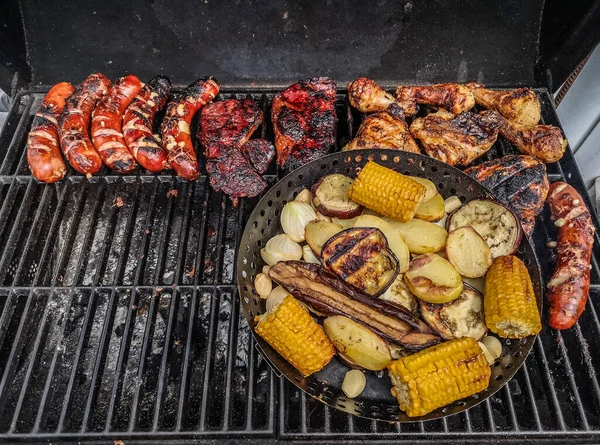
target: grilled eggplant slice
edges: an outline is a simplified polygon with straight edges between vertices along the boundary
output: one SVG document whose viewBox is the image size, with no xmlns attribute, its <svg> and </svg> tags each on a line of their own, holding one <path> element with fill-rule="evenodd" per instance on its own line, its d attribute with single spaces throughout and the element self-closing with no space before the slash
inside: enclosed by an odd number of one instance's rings
<svg viewBox="0 0 600 445">
<path fill-rule="evenodd" d="M 363 324 L 385 339 L 410 351 L 416 351 L 439 343 L 440 337 L 424 322 L 402 307 L 390 304 L 369 295 L 352 286 L 321 266 L 298 261 L 281 261 L 269 269 L 269 276 L 290 291 L 294 297 L 325 316 L 343 315 L 359 323 Z"/>
<path fill-rule="evenodd" d="M 353 182 L 351 178 L 341 174 L 331 174 L 322 177 L 312 188 L 313 200 L 313 204 L 318 211 L 325 216 L 334 217 L 341 219 L 351 219 L 361 214 L 362 210 L 362 206 L 354 202 L 348 198 L 348 192 Z"/>
<path fill-rule="evenodd" d="M 385 290 L 394 280 L 398 272 L 398 260 L 388 247 L 388 241 L 382 232 L 376 228 L 353 228 L 344 230 L 330 238 L 323 246 L 321 254 L 322 263 L 329 270 L 347 282 L 370 295 L 376 296 Z"/>
<path fill-rule="evenodd" d="M 425 254 L 415 257 L 410 264 L 409 269 L 404 275 L 404 279 L 410 291 L 420 299 L 427 302 L 439 304 L 449 302 L 458 298 L 463 290 L 463 283 L 460 275 L 452 265 L 447 260 L 436 254 Z"/>
<path fill-rule="evenodd" d="M 483 296 L 477 291 L 469 286 L 464 286 L 463 291 L 458 298 L 450 302 L 443 304 L 434 304 L 420 301 L 420 308 L 423 319 L 446 340 L 465 337 L 470 337 L 476 340 L 480 340 L 485 335 L 487 331 L 483 309 Z"/>
<path fill-rule="evenodd" d="M 322 248 L 326 241 L 333 236 L 344 229 L 341 225 L 326 221 L 314 221 L 309 223 L 308 223 L 305 229 L 305 238 L 307 243 L 317 256 L 321 255 Z"/>
<path fill-rule="evenodd" d="M 421 203 L 417 208 L 415 215 L 416 218 L 427 221 L 433 222 L 438 221 L 445 216 L 445 207 L 444 200 L 440 194 L 436 194 L 434 197 L 427 201 Z"/>
<path fill-rule="evenodd" d="M 379 296 L 379 299 L 389 302 L 389 303 L 399 305 L 408 310 L 416 316 L 419 314 L 419 304 L 416 297 L 409 289 L 404 280 L 403 274 L 398 274 L 398 275 L 394 282 L 388 287 L 384 293 Z"/>
<path fill-rule="evenodd" d="M 447 234 L 446 229 L 433 223 L 415 218 L 405 223 L 398 222 L 390 218 L 384 217 L 383 219 L 397 228 L 403 237 L 409 249 L 410 253 L 418 254 L 433 253 L 443 250 L 446 244 Z"/>
<path fill-rule="evenodd" d="M 410 261 L 410 251 L 400 232 L 391 224 L 376 216 L 372 215 L 361 215 L 355 219 L 353 227 L 371 227 L 378 228 L 383 233 L 387 240 L 390 249 L 397 257 L 399 264 L 399 273 L 404 273 L 408 269 Z"/>
<path fill-rule="evenodd" d="M 491 250 L 483 238 L 471 226 L 464 226 L 456 229 L 448 234 L 446 249 L 446 255 L 451 264 L 455 267 L 460 274 L 469 278 L 476 278 L 484 276 L 487 271 L 492 264 L 493 258 Z"/>
<path fill-rule="evenodd" d="M 460 227 L 469 226 L 479 233 L 490 248 L 494 258 L 504 255 L 510 255 L 517 251 L 522 237 L 522 232 L 520 224 L 514 213 L 504 205 L 490 200 L 477 199 L 469 202 L 450 215 L 448 219 L 448 231 L 452 231 Z"/>
<path fill-rule="evenodd" d="M 353 364 L 365 369 L 376 371 L 384 369 L 392 360 L 389 346 L 380 336 L 372 331 L 368 328 L 344 316 L 333 316 L 325 319 L 323 325 L 325 333 L 336 349 L 346 360 Z"/>
</svg>

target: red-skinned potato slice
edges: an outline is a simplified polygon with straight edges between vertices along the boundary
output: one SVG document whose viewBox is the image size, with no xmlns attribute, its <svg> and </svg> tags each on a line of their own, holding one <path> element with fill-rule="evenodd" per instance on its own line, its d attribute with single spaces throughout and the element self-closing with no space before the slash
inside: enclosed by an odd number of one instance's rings
<svg viewBox="0 0 600 445">
<path fill-rule="evenodd" d="M 362 206 L 352 201 L 348 197 L 348 192 L 353 181 L 351 178 L 341 174 L 332 174 L 322 177 L 312 188 L 313 200 L 313 204 L 318 211 L 325 216 L 334 217 L 341 219 L 351 219 L 361 214 L 362 210 Z"/>
</svg>

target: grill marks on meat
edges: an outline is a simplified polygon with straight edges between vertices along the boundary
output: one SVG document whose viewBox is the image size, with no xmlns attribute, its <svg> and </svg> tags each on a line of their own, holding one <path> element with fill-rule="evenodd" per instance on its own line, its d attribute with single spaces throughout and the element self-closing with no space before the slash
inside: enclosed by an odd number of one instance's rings
<svg viewBox="0 0 600 445">
<path fill-rule="evenodd" d="M 135 76 L 129 75 L 119 79 L 110 90 L 100 101 L 93 112 L 91 133 L 94 145 L 105 164 L 112 169 L 120 173 L 126 173 L 132 171 L 136 164 L 133 156 L 127 147 L 122 132 L 123 114 L 131 102 L 142 88 L 142 82 Z"/>
<path fill-rule="evenodd" d="M 97 103 L 108 91 L 111 85 L 110 80 L 100 72 L 89 76 L 79 85 L 67 100 L 59 121 L 59 134 L 61 148 L 65 156 L 74 169 L 86 175 L 91 175 L 98 172 L 102 166 L 102 159 L 94 147 L 89 135 L 89 127 L 92 113 Z"/>
<path fill-rule="evenodd" d="M 335 110 L 336 90 L 336 85 L 334 81 L 328 78 L 313 78 L 298 82 L 274 97 L 271 113 L 275 135 L 275 144 L 277 151 L 277 163 L 289 171 L 326 155 L 335 143 L 335 128 L 337 121 Z"/>
<path fill-rule="evenodd" d="M 250 137 L 263 121 L 263 115 L 257 104 L 252 99 L 237 100 L 232 99 L 212 103 L 203 108 L 201 113 L 198 137 L 203 147 L 207 161 L 206 166 L 211 186 L 217 191 L 221 191 L 230 196 L 235 206 L 240 197 L 251 197 L 259 195 L 267 186 L 260 176 L 267 168 L 274 155 L 274 149 L 269 142 L 259 139 L 249 141 Z"/>
<path fill-rule="evenodd" d="M 459 165 L 466 166 L 489 150 L 496 141 L 499 130 L 501 116 L 495 111 L 486 111 L 476 114 L 468 111 L 456 116 L 444 110 L 439 110 L 438 112 L 430 114 L 425 117 L 415 119 L 410 127 L 411 134 L 422 143 L 425 150 L 428 155 L 450 165 Z"/>
<path fill-rule="evenodd" d="M 433 106 L 446 109 L 454 114 L 459 114 L 469 110 L 475 105 L 475 100 L 473 94 L 469 88 L 463 85 L 451 83 L 426 86 L 399 86 L 396 90 L 396 96 L 399 101 L 404 102 L 415 101 L 416 103 Z"/>
<path fill-rule="evenodd" d="M 169 167 L 166 150 L 162 148 L 153 133 L 153 123 L 156 113 L 163 108 L 171 92 L 171 82 L 166 76 L 156 76 L 147 84 L 141 90 L 128 107 L 123 118 L 123 133 L 125 141 L 132 154 L 142 167 L 152 172 L 159 172 Z"/>
<path fill-rule="evenodd" d="M 58 120 L 64 108 L 66 99 L 73 93 L 74 88 L 70 83 L 62 82 L 52 87 L 45 97 L 35 115 L 27 141 L 26 149 L 28 165 L 34 177 L 40 181 L 50 183 L 56 182 L 62 179 L 67 171 L 59 148 L 58 127 Z"/>
<path fill-rule="evenodd" d="M 373 80 L 364 77 L 356 79 L 348 85 L 348 96 L 350 104 L 359 111 L 363 113 L 382 111 L 386 111 L 391 104 L 395 104 L 402 108 L 405 115 L 413 115 L 417 113 L 417 103 L 413 100 L 401 101 L 388 93 L 375 82 Z"/>
<path fill-rule="evenodd" d="M 219 91 L 219 84 L 211 77 L 198 79 L 182 91 L 174 100 L 169 103 L 161 128 L 161 136 L 162 144 L 168 154 L 168 161 L 179 177 L 189 180 L 196 180 L 199 176 L 199 167 L 190 132 L 190 125 L 193 117 L 202 107 L 215 98 Z"/>
<path fill-rule="evenodd" d="M 530 156 L 516 155 L 509 155 L 498 159 L 489 161 L 465 170 L 465 172 L 480 182 L 487 188 L 502 202 L 510 207 L 517 215 L 526 234 L 530 235 L 534 229 L 536 216 L 541 212 L 549 190 L 549 183 L 544 163 Z"/>
<path fill-rule="evenodd" d="M 530 128 L 524 130 L 519 126 L 499 115 L 500 129 L 500 133 L 516 147 L 521 153 L 533 156 L 547 163 L 555 162 L 561 159 L 567 146 L 568 142 L 566 138 L 564 138 L 560 129 L 550 125 L 536 125 Z"/>
</svg>

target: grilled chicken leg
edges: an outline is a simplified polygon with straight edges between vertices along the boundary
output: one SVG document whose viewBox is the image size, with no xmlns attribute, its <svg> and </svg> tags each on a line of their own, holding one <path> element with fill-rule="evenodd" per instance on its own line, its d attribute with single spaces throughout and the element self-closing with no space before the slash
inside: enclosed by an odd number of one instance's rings
<svg viewBox="0 0 600 445">
<path fill-rule="evenodd" d="M 348 85 L 348 94 L 351 105 L 362 113 L 385 111 L 391 104 L 396 103 L 402 108 L 405 115 L 413 115 L 417 113 L 417 105 L 413 100 L 405 101 L 398 101 L 393 95 L 388 93 L 375 82 L 373 80 L 363 77 L 355 80 Z"/>
<path fill-rule="evenodd" d="M 423 118 L 416 118 L 410 126 L 410 133 L 423 144 L 425 151 L 429 156 L 451 165 L 459 165 L 466 166 L 489 150 L 496 141 L 500 125 L 501 116 L 495 111 L 490 110 L 477 114 L 470 112 L 465 112 L 457 116 L 444 110 L 438 110 L 438 112 L 430 114 Z"/>
<path fill-rule="evenodd" d="M 534 91 L 529 88 L 522 88 L 510 90 L 498 91 L 490 90 L 483 87 L 483 85 L 475 83 L 468 83 L 466 86 L 470 88 L 473 93 L 477 104 L 489 109 L 493 109 L 497 111 L 507 119 L 521 126 L 526 129 L 538 124 L 541 116 L 541 108 L 540 103 Z"/>
<path fill-rule="evenodd" d="M 400 102 L 415 101 L 419 104 L 424 104 L 446 109 L 455 114 L 459 114 L 472 108 L 475 104 L 475 100 L 473 94 L 469 88 L 463 85 L 451 83 L 426 86 L 399 86 L 396 90 L 396 97 Z"/>
<path fill-rule="evenodd" d="M 386 111 L 370 114 L 362 121 L 355 138 L 346 145 L 342 150 L 351 150 L 373 148 L 377 148 L 398 149 L 404 151 L 416 153 L 420 153 L 419 147 L 411 135 L 407 124 L 402 115 L 402 108 L 393 102 Z"/>
</svg>

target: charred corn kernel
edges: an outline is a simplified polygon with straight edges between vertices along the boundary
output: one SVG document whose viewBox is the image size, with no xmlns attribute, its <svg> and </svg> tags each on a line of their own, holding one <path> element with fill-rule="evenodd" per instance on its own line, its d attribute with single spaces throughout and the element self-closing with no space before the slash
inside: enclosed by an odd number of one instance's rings
<svg viewBox="0 0 600 445">
<path fill-rule="evenodd" d="M 502 337 L 513 338 L 521 338 L 539 333 L 542 327 L 541 320 L 533 287 L 528 271 L 524 263 L 518 258 L 512 255 L 508 255 L 495 258 L 485 277 L 484 298 L 484 309 L 486 326 L 492 331 Z"/>
<path fill-rule="evenodd" d="M 417 208 L 425 196 L 426 188 L 422 185 L 406 176 L 373 162 L 369 161 L 362 170 L 350 188 L 348 196 L 353 201 L 380 214 L 384 215 L 402 222 L 406 222 L 414 217 Z"/>
<path fill-rule="evenodd" d="M 481 348 L 475 339 L 468 337 L 451 340 L 399 359 L 391 363 L 388 368 L 393 387 L 392 394 L 397 398 L 400 408 L 410 417 L 422 416 L 436 409 L 479 392 L 487 388 L 491 374 L 491 370 Z"/>
<path fill-rule="evenodd" d="M 255 318 L 258 323 L 256 327 L 256 332 L 293 366 L 305 376 L 309 375 L 322 369 L 332 358 L 335 352 L 334 347 L 325 334 L 321 326 L 317 324 L 307 311 L 303 308 L 299 302 L 289 294 L 278 306 L 266 314 Z"/>
</svg>

